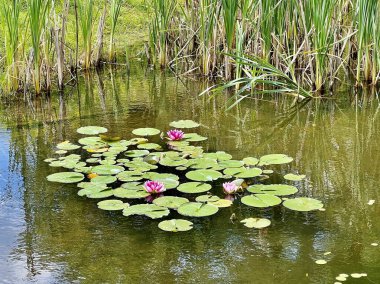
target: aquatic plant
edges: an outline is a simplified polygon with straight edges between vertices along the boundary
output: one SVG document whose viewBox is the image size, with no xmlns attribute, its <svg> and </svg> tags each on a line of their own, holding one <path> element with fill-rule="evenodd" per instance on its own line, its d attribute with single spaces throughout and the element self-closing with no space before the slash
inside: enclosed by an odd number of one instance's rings
<svg viewBox="0 0 380 284">
<path fill-rule="evenodd" d="M 240 202 L 247 206 L 257 208 L 267 208 L 280 205 L 294 211 L 309 211 L 322 209 L 323 205 L 321 201 L 308 197 L 288 197 L 298 192 L 297 187 L 284 182 L 302 182 L 304 175 L 285 174 L 283 180 L 284 184 L 263 184 L 260 178 L 267 177 L 274 171 L 267 168 L 272 165 L 281 165 L 293 162 L 292 158 L 284 154 L 269 154 L 259 158 L 249 157 L 239 160 L 234 160 L 231 155 L 222 151 L 206 152 L 199 144 L 207 138 L 196 133 L 186 133 L 181 140 L 168 141 L 170 148 L 151 142 L 145 137 L 161 135 L 161 131 L 155 128 L 139 128 L 132 131 L 133 135 L 139 136 L 128 140 L 106 136 L 107 128 L 95 126 L 83 126 L 76 131 L 83 135 L 92 135 L 78 139 L 78 144 L 66 140 L 57 145 L 56 157 L 44 160 L 53 168 L 63 167 L 66 171 L 53 173 L 47 176 L 47 181 L 63 183 L 77 183 L 79 196 L 95 199 L 106 199 L 97 203 L 100 209 L 111 211 L 122 210 L 124 216 L 140 215 L 155 219 L 170 215 L 173 210 L 177 211 L 180 215 L 194 218 L 214 215 L 224 208 L 233 206 L 233 202 Z M 164 220 L 157 226 L 163 230 L 174 232 L 192 230 L 192 222 L 181 219 Z M 264 218 L 252 217 L 241 221 L 247 227 L 260 229 L 270 225 L 270 220 Z M 181 120 L 169 123 L 181 128 L 198 127 L 201 125 L 191 120 Z M 132 205 L 123 201 L 125 199 L 138 201 Z M 223 192 L 228 195 L 223 200 L 219 197 Z"/>
<path fill-rule="evenodd" d="M 109 61 L 111 62 L 115 61 L 114 41 L 115 32 L 118 19 L 120 14 L 121 6 L 123 2 L 123 0 L 111 0 L 110 14 L 111 18 L 111 29 L 110 33 L 109 52 Z"/>
<path fill-rule="evenodd" d="M 84 49 L 84 68 L 86 69 L 90 68 L 91 64 L 92 41 L 92 32 L 94 23 L 93 14 L 94 5 L 93 0 L 78 0 L 78 12 L 80 28 L 81 30 Z"/>
<path fill-rule="evenodd" d="M 177 141 L 182 140 L 184 136 L 184 132 L 180 130 L 176 129 L 172 129 L 174 130 L 169 130 L 167 133 L 169 139 L 173 141 Z"/>
</svg>

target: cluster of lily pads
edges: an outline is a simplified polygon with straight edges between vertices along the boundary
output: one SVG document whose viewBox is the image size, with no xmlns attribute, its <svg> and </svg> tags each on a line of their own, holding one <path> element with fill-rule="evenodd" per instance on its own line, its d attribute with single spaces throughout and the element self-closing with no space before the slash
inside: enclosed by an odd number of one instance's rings
<svg viewBox="0 0 380 284">
<path fill-rule="evenodd" d="M 87 126 L 79 128 L 77 132 L 87 136 L 78 140 L 78 144 L 67 141 L 57 144 L 56 158 L 49 158 L 45 160 L 52 167 L 61 167 L 69 170 L 48 175 L 47 179 L 52 182 L 65 183 L 77 183 L 79 196 L 104 200 L 98 202 L 98 208 L 105 210 L 122 210 L 124 216 L 141 215 L 154 219 L 165 217 L 175 210 L 182 216 L 193 217 L 206 217 L 217 213 L 222 208 L 231 206 L 234 201 L 256 208 L 267 208 L 282 204 L 286 208 L 298 211 L 308 211 L 321 209 L 324 205 L 318 200 L 304 197 L 288 198 L 299 190 L 294 186 L 286 184 L 264 184 L 258 183 L 274 172 L 267 166 L 290 163 L 293 159 L 285 154 L 270 154 L 259 158 L 247 157 L 242 160 L 236 160 L 228 153 L 221 151 L 206 153 L 199 144 L 207 138 L 193 132 L 184 131 L 193 128 L 199 127 L 199 123 L 189 120 L 181 120 L 169 123 L 172 128 L 166 133 L 154 128 L 139 128 L 131 131 L 135 137 L 128 140 L 107 136 L 108 129 L 97 126 Z M 193 222 L 182 219 L 172 219 L 160 222 L 158 228 L 167 231 L 186 231 L 192 229 Z M 252 228 L 263 228 L 270 225 L 270 220 L 263 218 L 248 218 L 241 221 L 245 226 Z M 289 173 L 283 178 L 290 181 L 300 181 L 306 176 Z M 158 144 L 148 140 L 148 136 L 155 139 Z M 131 203 L 125 203 L 126 198 Z"/>
</svg>

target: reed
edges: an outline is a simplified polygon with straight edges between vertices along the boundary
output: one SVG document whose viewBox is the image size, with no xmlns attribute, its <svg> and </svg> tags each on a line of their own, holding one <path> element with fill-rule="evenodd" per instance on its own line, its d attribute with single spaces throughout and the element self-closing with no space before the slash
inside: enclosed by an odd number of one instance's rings
<svg viewBox="0 0 380 284">
<path fill-rule="evenodd" d="M 123 2 L 123 0 L 111 0 L 110 13 L 111 24 L 110 31 L 110 36 L 108 60 L 111 62 L 113 62 L 116 60 L 114 38 L 118 19 L 120 15 L 121 6 Z"/>
<path fill-rule="evenodd" d="M 32 42 L 33 56 L 33 63 L 34 69 L 33 76 L 34 88 L 36 93 L 39 94 L 41 93 L 41 42 L 43 33 L 45 29 L 46 18 L 46 14 L 48 9 L 48 0 L 28 0 L 28 12 L 30 31 L 31 38 Z"/>
<path fill-rule="evenodd" d="M 18 65 L 17 67 L 18 59 L 19 33 L 19 25 L 20 13 L 21 5 L 20 0 L 10 0 L 10 4 L 8 0 L 2 0 L 1 4 L 1 12 L 3 25 L 6 32 L 4 38 L 5 42 L 6 64 L 6 90 L 10 92 L 18 90 L 19 85 L 18 70 Z"/>
<path fill-rule="evenodd" d="M 94 0 L 77 0 L 79 24 L 82 35 L 83 44 L 84 50 L 84 56 L 83 65 L 84 69 L 90 68 L 91 64 L 92 42 L 92 37 L 94 22 L 94 17 L 93 13 L 94 7 Z"/>
</svg>

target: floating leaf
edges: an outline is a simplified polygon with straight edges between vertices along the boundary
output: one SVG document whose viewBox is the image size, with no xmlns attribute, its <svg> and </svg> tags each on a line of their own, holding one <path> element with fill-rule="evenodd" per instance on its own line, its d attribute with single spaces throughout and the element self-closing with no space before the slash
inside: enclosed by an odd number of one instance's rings
<svg viewBox="0 0 380 284">
<path fill-rule="evenodd" d="M 222 175 L 220 172 L 212 170 L 195 170 L 193 171 L 188 171 L 190 172 L 186 173 L 186 177 L 191 180 L 198 181 L 211 181 L 216 180 L 222 177 Z"/>
<path fill-rule="evenodd" d="M 197 159 L 192 159 L 187 162 L 186 166 L 190 166 L 191 168 L 198 169 L 205 169 L 219 166 L 216 159 L 204 158 L 195 158 Z"/>
<path fill-rule="evenodd" d="M 151 136 L 159 134 L 161 131 L 159 129 L 151 128 L 139 128 L 132 131 L 133 134 L 139 136 Z"/>
<path fill-rule="evenodd" d="M 78 142 L 82 145 L 84 145 L 94 147 L 103 147 L 107 145 L 104 141 L 102 141 L 100 137 L 86 137 L 78 140 Z"/>
<path fill-rule="evenodd" d="M 93 173 L 95 173 L 99 175 L 115 175 L 125 170 L 123 167 L 114 165 L 99 165 L 92 168 Z"/>
<path fill-rule="evenodd" d="M 199 126 L 199 124 L 191 120 L 180 120 L 178 121 L 174 121 L 169 124 L 171 127 L 178 128 L 194 128 Z"/>
<path fill-rule="evenodd" d="M 221 199 L 217 196 L 211 195 L 201 195 L 195 198 L 197 199 L 194 199 L 198 202 L 212 202 L 220 200 Z"/>
<path fill-rule="evenodd" d="M 58 149 L 63 150 L 73 150 L 78 149 L 81 147 L 78 145 L 73 144 L 69 141 L 66 141 L 59 143 L 57 146 Z"/>
<path fill-rule="evenodd" d="M 155 205 L 156 204 L 137 204 L 139 205 L 135 205 L 125 208 L 124 207 L 123 214 L 124 216 L 139 215 L 143 215 L 153 219 L 161 218 L 165 216 L 169 215 L 170 212 L 169 209 Z"/>
<path fill-rule="evenodd" d="M 159 206 L 168 208 L 172 209 L 176 209 L 183 204 L 189 202 L 189 200 L 185 198 L 173 196 L 164 196 L 154 199 L 153 203 Z"/>
<path fill-rule="evenodd" d="M 124 203 L 120 200 L 114 200 L 110 199 L 112 200 L 104 200 L 97 203 L 97 205 L 99 209 L 112 211 L 117 210 L 121 210 L 129 206 L 129 204 L 128 203 Z"/>
<path fill-rule="evenodd" d="M 139 149 L 153 150 L 157 150 L 161 149 L 161 146 L 159 144 L 153 143 L 143 143 L 145 144 L 140 144 L 136 147 Z"/>
<path fill-rule="evenodd" d="M 220 199 L 215 201 L 209 202 L 208 203 L 215 206 L 216 206 L 220 208 L 230 207 L 233 203 L 231 200 L 224 199 Z"/>
<path fill-rule="evenodd" d="M 170 220 L 166 220 L 159 223 L 158 226 L 161 230 L 172 232 L 188 231 L 192 229 L 193 227 L 193 223 L 189 221 L 182 219 L 174 219 Z"/>
<path fill-rule="evenodd" d="M 262 170 L 259 168 L 246 168 L 242 167 L 240 168 L 228 168 L 223 171 L 223 172 L 225 175 L 229 175 L 240 178 L 252 178 L 258 176 L 262 174 Z"/>
<path fill-rule="evenodd" d="M 150 195 L 150 194 L 146 192 L 144 188 L 140 185 L 141 186 L 129 189 L 128 189 L 121 187 L 115 189 L 113 194 L 115 197 L 131 199 L 139 199 L 144 198 Z"/>
<path fill-rule="evenodd" d="M 130 150 L 132 151 L 127 151 L 125 152 L 125 156 L 133 158 L 136 157 L 141 157 L 145 156 L 149 154 L 149 151 L 147 150 Z"/>
<path fill-rule="evenodd" d="M 283 204 L 286 208 L 297 211 L 309 211 L 321 209 L 323 206 L 322 202 L 318 200 L 312 198 L 302 197 L 298 197 L 300 198 L 289 199 L 285 200 Z"/>
<path fill-rule="evenodd" d="M 189 142 L 198 142 L 202 141 L 207 140 L 207 137 L 202 136 L 196 133 L 188 133 L 184 134 L 184 139 Z"/>
<path fill-rule="evenodd" d="M 96 135 L 107 132 L 108 130 L 106 128 L 97 126 L 84 126 L 86 127 L 81 127 L 77 129 L 77 132 L 81 134 L 90 135 Z"/>
<path fill-rule="evenodd" d="M 208 184 L 204 183 L 196 182 L 186 182 L 188 183 L 183 183 L 178 186 L 177 190 L 184 193 L 192 193 L 196 194 L 197 193 L 201 193 L 206 192 L 212 188 L 212 186 Z"/>
<path fill-rule="evenodd" d="M 80 196 L 86 196 L 95 193 L 103 191 L 108 188 L 107 187 L 106 185 L 101 185 L 93 184 L 92 187 L 87 187 L 80 190 L 79 190 L 77 194 Z"/>
<path fill-rule="evenodd" d="M 242 197 L 241 202 L 246 205 L 254 207 L 264 208 L 274 206 L 279 204 L 283 201 L 278 197 L 274 195 L 266 194 L 256 194 L 254 195 L 250 195 Z"/>
<path fill-rule="evenodd" d="M 94 183 L 109 184 L 114 182 L 118 179 L 114 176 L 98 176 L 92 179 L 91 180 L 92 183 Z"/>
<path fill-rule="evenodd" d="M 183 158 L 177 159 L 173 159 L 166 157 L 162 159 L 161 159 L 159 163 L 164 166 L 172 167 L 176 167 L 184 165 L 188 162 L 186 159 L 181 159 Z"/>
<path fill-rule="evenodd" d="M 258 184 L 254 184 L 256 185 L 249 186 L 247 190 L 252 193 L 260 193 L 271 194 L 280 196 L 284 196 L 293 194 L 299 191 L 296 187 L 290 185 L 280 184 L 272 184 L 268 185 Z"/>
<path fill-rule="evenodd" d="M 218 151 L 214 153 L 206 153 L 204 154 L 204 158 L 216 159 L 216 160 L 220 161 L 224 161 L 232 159 L 232 155 L 229 154 L 223 151 Z"/>
<path fill-rule="evenodd" d="M 59 173 L 55 173 L 48 176 L 47 175 L 47 180 L 51 182 L 64 183 L 77 183 L 83 180 L 84 179 L 84 175 L 80 173 L 72 172 L 61 172 Z"/>
<path fill-rule="evenodd" d="M 217 206 L 211 205 L 206 203 L 194 202 L 189 202 L 182 205 L 178 208 L 178 213 L 185 216 L 198 217 L 203 217 L 212 215 L 217 213 L 219 209 L 218 208 Z"/>
<path fill-rule="evenodd" d="M 87 197 L 90 198 L 95 198 L 93 199 L 102 198 L 107 198 L 113 196 L 113 192 L 115 191 L 112 190 L 107 190 L 98 192 L 95 193 L 87 194 Z"/>
<path fill-rule="evenodd" d="M 239 222 L 245 224 L 243 225 L 249 228 L 255 228 L 259 229 L 264 228 L 270 226 L 271 222 L 269 219 L 263 218 L 254 218 L 250 217 L 252 218 L 247 218 Z"/>
<path fill-rule="evenodd" d="M 301 175 L 291 174 L 292 173 L 284 175 L 284 177 L 286 180 L 295 181 L 299 181 L 303 180 L 306 176 L 307 175 Z"/>
<path fill-rule="evenodd" d="M 138 171 L 124 171 L 118 174 L 117 175 L 117 179 L 121 181 L 127 182 L 138 181 L 143 179 L 142 172 Z"/>
<path fill-rule="evenodd" d="M 275 171 L 267 169 L 262 171 L 264 175 L 265 174 L 271 174 Z"/>
<path fill-rule="evenodd" d="M 234 160 L 225 160 L 227 161 L 222 161 L 217 164 L 222 168 L 238 168 L 242 166 L 243 166 L 244 163 L 242 161 Z"/>
<path fill-rule="evenodd" d="M 260 166 L 264 165 L 268 165 L 283 164 L 289 163 L 293 161 L 293 158 L 288 156 L 284 154 L 271 154 L 269 155 L 261 156 L 259 164 Z"/>
<path fill-rule="evenodd" d="M 257 158 L 251 157 L 247 157 L 243 159 L 244 164 L 248 166 L 254 166 L 258 164 L 259 160 Z"/>
</svg>

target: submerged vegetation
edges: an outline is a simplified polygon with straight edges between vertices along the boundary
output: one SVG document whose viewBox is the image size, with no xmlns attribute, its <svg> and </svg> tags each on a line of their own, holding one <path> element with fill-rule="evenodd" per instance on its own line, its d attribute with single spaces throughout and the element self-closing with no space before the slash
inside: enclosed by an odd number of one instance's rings
<svg viewBox="0 0 380 284">
<path fill-rule="evenodd" d="M 214 215 L 222 208 L 232 206 L 235 201 L 259 209 L 269 208 L 281 204 L 288 209 L 298 211 L 309 211 L 322 209 L 323 205 L 319 200 L 306 197 L 287 197 L 298 192 L 297 187 L 287 184 L 267 184 L 274 171 L 267 168 L 273 165 L 280 165 L 292 162 L 293 158 L 283 154 L 275 154 L 265 155 L 260 158 L 248 157 L 241 160 L 234 160 L 230 154 L 222 151 L 205 153 L 202 146 L 190 145 L 208 139 L 196 133 L 189 133 L 176 129 L 168 130 L 166 139 L 159 129 L 151 128 L 138 128 L 131 132 L 138 137 L 127 140 L 106 135 L 107 128 L 95 126 L 85 126 L 77 130 L 78 134 L 91 135 L 78 140 L 79 145 L 66 141 L 58 143 L 56 153 L 59 157 L 44 159 L 53 167 L 62 167 L 71 171 L 53 173 L 47 177 L 48 181 L 63 183 L 76 183 L 79 188 L 78 195 L 94 199 L 106 199 L 97 203 L 99 208 L 105 210 L 123 210 L 123 216 L 141 215 L 154 219 L 165 217 L 175 211 L 180 215 L 190 217 L 204 217 Z M 163 230 L 176 232 L 192 230 L 192 222 L 181 219 L 164 220 L 157 226 Z M 271 224 L 269 219 L 252 217 L 240 221 L 250 228 L 264 228 Z M 173 121 L 170 126 L 185 129 L 201 126 L 192 120 Z M 283 177 L 283 181 L 298 182 L 304 179 L 305 175 L 288 174 Z M 153 137 L 158 135 L 161 137 L 161 141 L 166 141 L 165 145 L 149 141 L 146 137 Z M 131 200 L 133 204 L 125 203 L 123 199 Z M 226 180 L 222 185 L 218 180 Z M 224 193 L 224 198 L 219 197 Z"/>
</svg>

